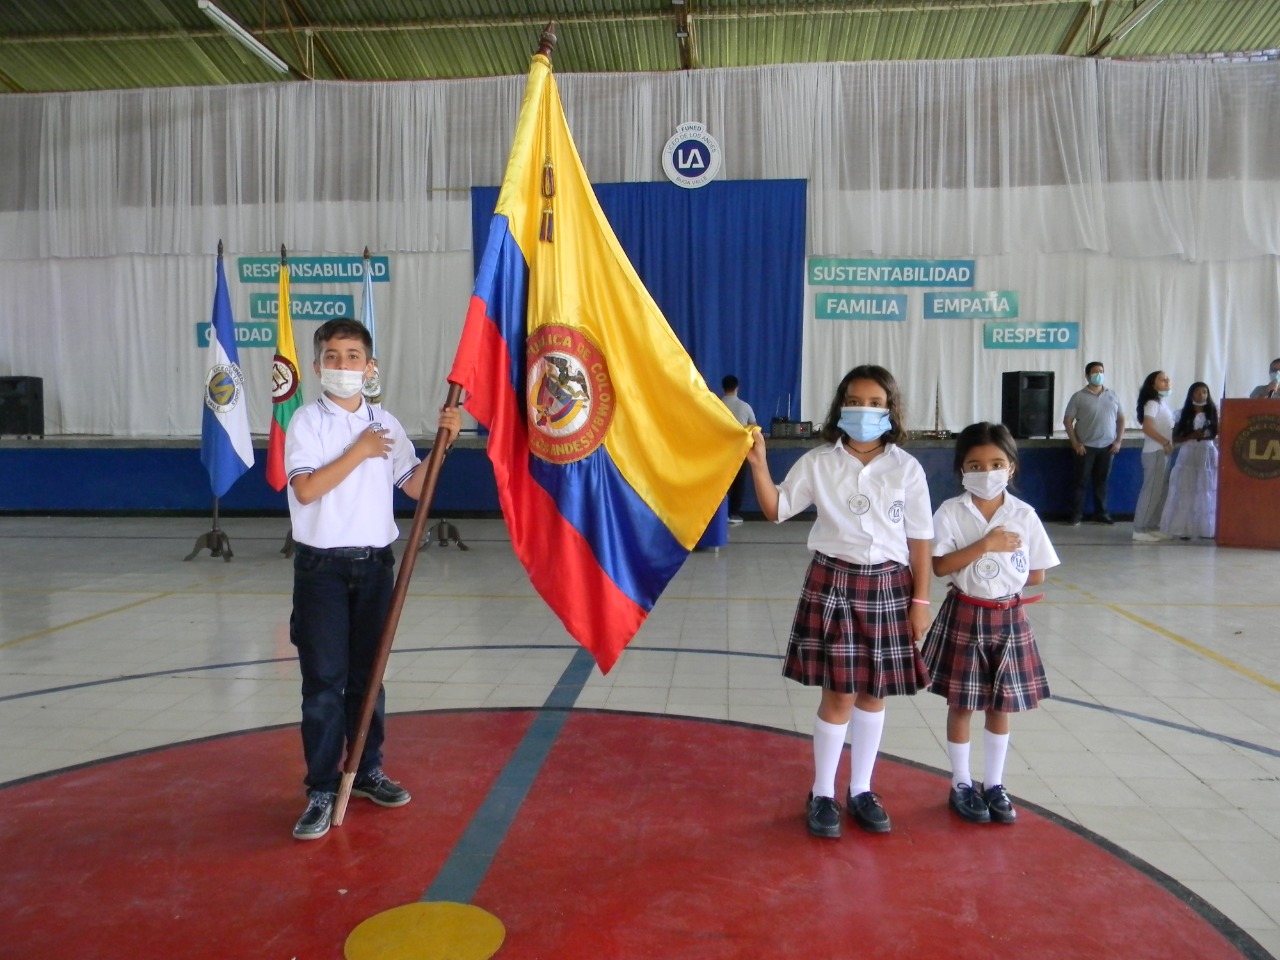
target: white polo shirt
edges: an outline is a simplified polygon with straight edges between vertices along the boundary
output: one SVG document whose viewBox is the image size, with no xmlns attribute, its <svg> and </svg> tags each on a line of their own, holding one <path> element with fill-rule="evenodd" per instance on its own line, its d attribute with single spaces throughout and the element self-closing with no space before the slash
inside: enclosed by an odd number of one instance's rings
<svg viewBox="0 0 1280 960">
<path fill-rule="evenodd" d="M 1025 586 L 1029 571 L 1046 569 L 1059 565 L 1060 561 L 1034 509 L 1006 491 L 1003 503 L 989 522 L 984 518 L 967 492 L 944 502 L 933 517 L 936 534 L 933 557 L 945 556 L 977 541 L 998 525 L 1019 535 L 1023 545 L 1014 552 L 987 552 L 974 562 L 945 577 L 961 592 L 981 599 L 999 599 L 1018 593 Z"/>
<path fill-rule="evenodd" d="M 865 466 L 839 442 L 810 450 L 795 463 L 779 488 L 778 523 L 814 505 L 818 516 L 808 538 L 809 549 L 856 564 L 869 565 L 892 561 L 909 563 L 908 539 L 930 540 L 933 536 L 930 498 L 924 470 L 916 459 L 894 444 L 888 444 L 883 452 Z"/>
<path fill-rule="evenodd" d="M 289 483 L 287 489 L 293 537 L 297 542 L 318 548 L 384 546 L 391 544 L 399 536 L 393 513 L 393 486 L 403 485 L 420 461 L 401 423 L 384 409 L 364 403 L 352 414 L 323 397 L 299 409 L 290 420 L 285 442 L 285 468 Z M 294 477 L 315 471 L 338 458 L 363 432 L 372 429 L 389 429 L 388 438 L 394 441 L 389 457 L 364 459 L 337 487 L 307 505 L 299 503 L 291 483 Z"/>
</svg>

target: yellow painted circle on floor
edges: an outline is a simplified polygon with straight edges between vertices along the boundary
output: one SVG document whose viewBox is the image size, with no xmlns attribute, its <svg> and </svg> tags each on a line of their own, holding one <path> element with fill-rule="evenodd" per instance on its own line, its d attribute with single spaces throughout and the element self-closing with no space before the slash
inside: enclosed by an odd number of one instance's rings
<svg viewBox="0 0 1280 960">
<path fill-rule="evenodd" d="M 505 938 L 505 928 L 497 917 L 478 907 L 450 902 L 425 902 L 402 905 L 375 915 L 359 924 L 348 937 L 344 949 L 345 960 L 489 960 L 499 949 Z"/>
</svg>

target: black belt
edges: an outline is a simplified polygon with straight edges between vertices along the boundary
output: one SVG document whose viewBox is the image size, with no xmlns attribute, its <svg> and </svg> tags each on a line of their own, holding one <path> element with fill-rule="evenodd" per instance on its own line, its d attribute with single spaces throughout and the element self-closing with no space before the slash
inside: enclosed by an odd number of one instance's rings
<svg viewBox="0 0 1280 960">
<path fill-rule="evenodd" d="M 374 547 L 368 546 L 356 547 L 319 548 L 300 543 L 295 547 L 299 553 L 309 553 L 316 556 L 334 559 L 367 560 L 378 555 L 389 547 Z"/>
</svg>

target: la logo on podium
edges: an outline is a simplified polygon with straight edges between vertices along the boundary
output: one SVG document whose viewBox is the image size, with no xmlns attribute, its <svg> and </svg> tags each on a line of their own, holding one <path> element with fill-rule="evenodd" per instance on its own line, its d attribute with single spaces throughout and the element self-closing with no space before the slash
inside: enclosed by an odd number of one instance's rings
<svg viewBox="0 0 1280 960">
<path fill-rule="evenodd" d="M 1269 480 L 1280 477 L 1280 416 L 1263 415 L 1250 417 L 1247 423 L 1237 436 L 1232 446 L 1232 458 L 1239 470 L 1247 476 L 1257 479 Z"/>
</svg>

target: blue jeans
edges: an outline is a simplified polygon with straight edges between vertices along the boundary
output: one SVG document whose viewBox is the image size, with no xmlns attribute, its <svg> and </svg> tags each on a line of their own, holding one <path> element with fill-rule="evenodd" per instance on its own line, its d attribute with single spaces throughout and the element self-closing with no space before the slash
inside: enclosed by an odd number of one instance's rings
<svg viewBox="0 0 1280 960">
<path fill-rule="evenodd" d="M 301 733 L 307 770 L 305 782 L 309 790 L 337 791 L 346 745 L 353 741 L 358 731 L 362 704 L 394 587 L 394 554 L 390 548 L 368 548 L 361 557 L 357 548 L 319 550 L 299 543 L 295 550 L 293 608 L 290 624 L 291 639 L 297 648 L 302 676 L 302 714 Z M 385 692 L 381 687 L 357 772 L 361 774 L 381 765 L 385 725 Z"/>
</svg>

